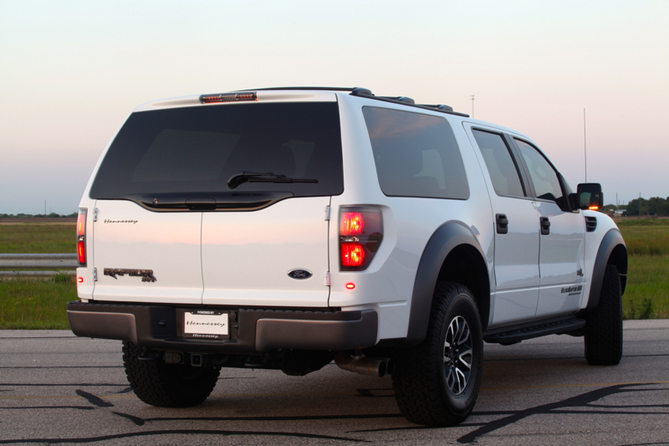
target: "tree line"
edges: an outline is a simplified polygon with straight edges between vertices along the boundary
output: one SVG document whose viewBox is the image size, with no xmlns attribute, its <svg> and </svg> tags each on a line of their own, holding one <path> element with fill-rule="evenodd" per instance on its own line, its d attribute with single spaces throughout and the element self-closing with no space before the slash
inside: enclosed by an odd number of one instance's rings
<svg viewBox="0 0 669 446">
<path fill-rule="evenodd" d="M 75 212 L 71 214 L 65 215 L 56 213 L 44 214 L 28 214 L 22 213 L 14 214 L 0 213 L 0 218 L 37 218 L 35 219 L 44 218 L 68 218 L 77 217 L 79 213 Z"/>
<path fill-rule="evenodd" d="M 623 210 L 629 216 L 669 216 L 669 198 L 653 197 L 649 199 L 640 198 L 632 200 L 626 205 L 616 206 L 612 204 L 607 205 L 602 208 L 602 212 L 612 212 L 618 210 Z"/>
</svg>

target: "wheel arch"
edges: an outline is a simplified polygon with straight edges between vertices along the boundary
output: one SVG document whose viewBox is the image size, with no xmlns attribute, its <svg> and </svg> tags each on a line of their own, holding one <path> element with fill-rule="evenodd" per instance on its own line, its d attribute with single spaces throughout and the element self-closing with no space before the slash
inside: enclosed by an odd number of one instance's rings
<svg viewBox="0 0 669 446">
<path fill-rule="evenodd" d="M 590 311 L 597 307 L 600 296 L 605 273 L 607 265 L 611 264 L 616 266 L 620 275 L 621 285 L 621 292 L 624 293 L 626 285 L 628 262 L 628 258 L 627 249 L 623 237 L 618 229 L 611 229 L 606 233 L 601 242 L 594 262 L 592 277 L 592 282 L 586 311 Z"/>
<path fill-rule="evenodd" d="M 471 229 L 460 222 L 451 221 L 444 224 L 435 231 L 429 240 L 422 254 L 416 274 L 412 296 L 410 317 L 406 342 L 407 346 L 414 345 L 422 341 L 426 335 L 429 317 L 436 285 L 438 281 L 448 281 L 460 283 L 468 287 L 475 297 L 479 310 L 483 331 L 487 328 L 490 310 L 490 281 L 484 253 Z"/>
</svg>

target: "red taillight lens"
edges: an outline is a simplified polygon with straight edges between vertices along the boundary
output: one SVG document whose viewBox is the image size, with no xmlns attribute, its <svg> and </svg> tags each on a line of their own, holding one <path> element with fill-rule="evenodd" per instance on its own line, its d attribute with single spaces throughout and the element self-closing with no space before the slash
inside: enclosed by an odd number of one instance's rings
<svg viewBox="0 0 669 446">
<path fill-rule="evenodd" d="M 383 238 L 382 217 L 380 209 L 372 206 L 363 206 L 359 207 L 345 207 L 340 209 L 340 270 L 345 271 L 361 271 L 367 268 L 371 262 Z"/>
<path fill-rule="evenodd" d="M 341 246 L 341 258 L 342 266 L 349 267 L 358 267 L 363 265 L 365 257 L 364 247 L 360 244 L 356 243 L 343 243 Z"/>
<path fill-rule="evenodd" d="M 86 248 L 85 244 L 86 226 L 86 210 L 80 210 L 78 217 L 77 224 L 77 249 L 78 261 L 81 267 L 86 265 Z"/>
<path fill-rule="evenodd" d="M 341 220 L 340 235 L 344 236 L 353 235 L 357 235 L 362 234 L 364 227 L 364 218 L 361 212 L 343 212 Z"/>
</svg>

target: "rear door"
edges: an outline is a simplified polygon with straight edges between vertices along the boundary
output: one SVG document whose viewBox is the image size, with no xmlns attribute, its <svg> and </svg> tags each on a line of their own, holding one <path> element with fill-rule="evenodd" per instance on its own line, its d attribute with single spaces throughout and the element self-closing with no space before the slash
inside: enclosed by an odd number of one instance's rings
<svg viewBox="0 0 669 446">
<path fill-rule="evenodd" d="M 493 304 L 493 325 L 533 319 L 536 313 L 539 296 L 540 277 L 538 261 L 539 255 L 539 215 L 521 180 L 519 167 L 512 156 L 508 136 L 490 129 L 469 127 L 483 157 L 493 187 L 490 195 L 495 221 L 491 222 L 495 229 L 495 252 L 494 256 L 495 286 L 495 296 Z"/>
<path fill-rule="evenodd" d="M 95 300 L 159 303 L 200 304 L 203 290 L 200 245 L 202 212 L 190 209 L 184 204 L 190 196 L 196 195 L 205 178 L 213 176 L 215 171 L 210 167 L 219 156 L 215 148 L 224 142 L 215 135 L 198 130 L 202 120 L 190 112 L 198 108 L 180 108 L 133 113 L 115 137 L 99 167 L 89 193 L 91 199 L 95 199 L 96 218 L 91 232 L 93 265 L 96 269 L 97 279 L 93 295 Z"/>
</svg>

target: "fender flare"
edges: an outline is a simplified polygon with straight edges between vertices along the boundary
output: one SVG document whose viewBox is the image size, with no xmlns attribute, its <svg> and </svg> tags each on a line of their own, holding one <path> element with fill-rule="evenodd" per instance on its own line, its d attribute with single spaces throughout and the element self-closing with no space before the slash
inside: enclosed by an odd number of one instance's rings
<svg viewBox="0 0 669 446">
<path fill-rule="evenodd" d="M 618 229 L 610 229 L 603 238 L 600 244 L 595 260 L 592 273 L 592 282 L 588 302 L 585 311 L 588 312 L 596 308 L 599 302 L 605 271 L 608 264 L 613 264 L 617 266 L 621 277 L 621 287 L 623 294 L 625 289 L 628 263 L 627 250 L 623 237 Z"/>
<path fill-rule="evenodd" d="M 422 254 L 416 273 L 412 297 L 409 322 L 405 346 L 411 346 L 419 343 L 425 338 L 436 284 L 447 256 L 457 247 L 464 245 L 469 245 L 477 250 L 483 260 L 486 257 L 475 235 L 469 227 L 459 222 L 452 221 L 443 224 L 431 236 Z"/>
</svg>

